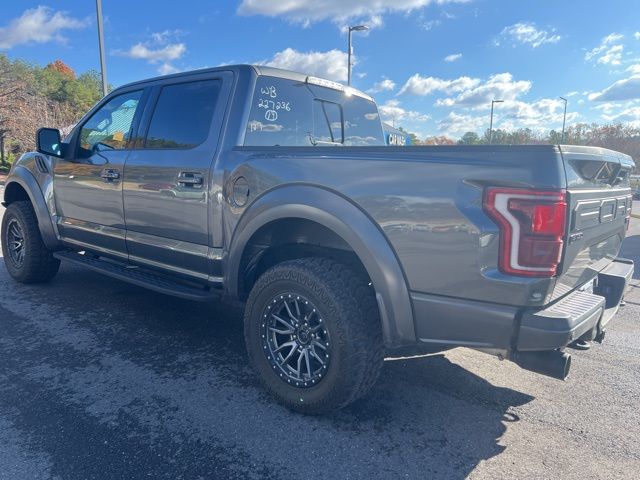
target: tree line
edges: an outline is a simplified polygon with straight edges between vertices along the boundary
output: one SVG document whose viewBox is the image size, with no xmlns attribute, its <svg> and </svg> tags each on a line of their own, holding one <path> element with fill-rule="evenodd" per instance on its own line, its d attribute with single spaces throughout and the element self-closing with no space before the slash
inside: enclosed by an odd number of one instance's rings
<svg viewBox="0 0 640 480">
<path fill-rule="evenodd" d="M 77 76 L 73 70 L 61 61 L 57 60 L 43 67 L 12 58 L 0 53 L 0 145 L 5 161 L 10 162 L 26 151 L 33 150 L 35 146 L 35 135 L 38 128 L 46 126 L 64 130 L 75 124 L 87 110 L 91 108 L 101 97 L 101 84 L 99 72 L 89 71 Z"/>
<path fill-rule="evenodd" d="M 467 132 L 458 140 L 445 136 L 432 136 L 421 140 L 414 134 L 410 134 L 413 145 L 485 145 L 489 143 L 499 145 L 548 144 L 560 144 L 594 146 L 606 148 L 628 154 L 636 160 L 640 160 L 640 128 L 627 124 L 618 123 L 601 125 L 594 123 L 579 123 L 567 127 L 563 136 L 562 131 L 552 130 L 545 133 L 526 128 L 511 131 L 500 129 L 494 129 L 491 141 L 489 129 L 481 135 L 475 132 Z"/>
</svg>

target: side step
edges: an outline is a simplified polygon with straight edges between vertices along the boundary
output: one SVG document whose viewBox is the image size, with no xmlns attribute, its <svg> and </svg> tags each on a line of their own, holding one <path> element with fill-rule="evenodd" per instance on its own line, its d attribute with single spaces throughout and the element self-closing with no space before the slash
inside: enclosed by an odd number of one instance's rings
<svg viewBox="0 0 640 480">
<path fill-rule="evenodd" d="M 182 282 L 171 277 L 157 272 L 139 267 L 132 268 L 126 265 L 99 258 L 70 251 L 58 251 L 53 254 L 55 258 L 83 266 L 95 271 L 117 279 L 162 293 L 193 301 L 209 301 L 219 296 L 219 291 L 192 283 Z"/>
</svg>

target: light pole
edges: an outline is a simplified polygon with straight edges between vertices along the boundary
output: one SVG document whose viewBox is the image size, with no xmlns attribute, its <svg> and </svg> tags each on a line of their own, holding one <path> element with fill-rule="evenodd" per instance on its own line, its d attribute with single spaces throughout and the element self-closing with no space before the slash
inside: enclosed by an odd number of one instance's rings
<svg viewBox="0 0 640 480">
<path fill-rule="evenodd" d="M 493 120 L 494 108 L 494 104 L 498 103 L 502 103 L 505 101 L 501 100 L 492 100 L 491 105 L 490 127 L 490 133 L 489 144 L 492 144 L 493 134 Z"/>
<path fill-rule="evenodd" d="M 101 70 L 102 84 L 103 95 L 106 96 L 108 92 L 108 87 L 106 74 L 106 70 L 104 48 L 103 19 L 102 18 L 102 0 L 96 0 L 97 26 L 98 24 L 99 49 Z"/>
<path fill-rule="evenodd" d="M 568 102 L 566 98 L 562 97 L 558 97 L 563 101 L 564 101 L 564 114 L 563 118 L 562 135 L 562 139 L 561 139 L 564 144 L 565 141 L 565 128 L 566 122 L 567 104 Z"/>
<path fill-rule="evenodd" d="M 369 27 L 365 25 L 358 25 L 356 26 L 349 26 L 348 29 L 348 85 L 351 86 L 351 81 L 352 59 L 352 31 L 364 31 L 369 29 Z"/>
</svg>

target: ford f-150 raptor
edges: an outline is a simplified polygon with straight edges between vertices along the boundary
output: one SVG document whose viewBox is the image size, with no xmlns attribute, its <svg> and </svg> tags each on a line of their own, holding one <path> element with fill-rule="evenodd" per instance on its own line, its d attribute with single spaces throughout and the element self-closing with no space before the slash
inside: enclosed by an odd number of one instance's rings
<svg viewBox="0 0 640 480">
<path fill-rule="evenodd" d="M 468 146 L 386 147 L 375 101 L 355 89 L 315 77 L 264 67 L 240 65 L 176 74 L 129 84 L 111 91 L 61 140 L 58 130 L 43 128 L 37 134 L 37 151 L 23 155 L 14 165 L 6 181 L 1 239 L 6 269 L 15 280 L 29 284 L 53 279 L 62 259 L 153 290 L 195 300 L 215 300 L 222 292 L 245 302 L 244 331 L 249 359 L 267 389 L 284 404 L 301 412 L 316 413 L 343 407 L 366 393 L 376 381 L 385 353 L 422 346 L 435 351 L 460 346 L 483 350 L 513 361 L 524 368 L 564 380 L 571 362 L 565 347 L 576 340 L 603 340 L 608 323 L 621 304 L 634 264 L 617 256 L 629 222 L 632 202 L 628 177 L 634 165 L 629 156 L 599 148 L 568 146 Z"/>
</svg>

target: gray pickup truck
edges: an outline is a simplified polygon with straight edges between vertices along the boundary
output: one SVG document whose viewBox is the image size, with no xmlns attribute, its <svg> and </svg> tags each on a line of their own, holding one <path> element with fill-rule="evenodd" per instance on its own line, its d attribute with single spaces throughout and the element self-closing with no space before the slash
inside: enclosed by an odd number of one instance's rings
<svg viewBox="0 0 640 480">
<path fill-rule="evenodd" d="M 617 257 L 629 223 L 632 202 L 628 177 L 634 165 L 630 157 L 605 149 L 569 146 L 470 146 L 386 147 L 377 107 L 368 95 L 333 82 L 288 71 L 252 66 L 230 66 L 155 78 L 117 88 L 97 104 L 62 141 L 57 130 L 42 128 L 37 135 L 37 152 L 24 154 L 11 170 L 5 187 L 2 245 L 7 270 L 15 280 L 29 284 L 53 279 L 62 260 L 81 265 L 115 278 L 187 299 L 209 301 L 226 294 L 245 302 L 244 331 L 249 360 L 268 390 L 287 407 L 310 414 L 341 408 L 365 394 L 376 381 L 386 353 L 442 350 L 460 346 L 482 350 L 515 362 L 524 368 L 564 380 L 571 364 L 564 347 L 577 340 L 603 340 L 607 324 L 620 305 L 633 272 L 633 262 Z"/>
</svg>

